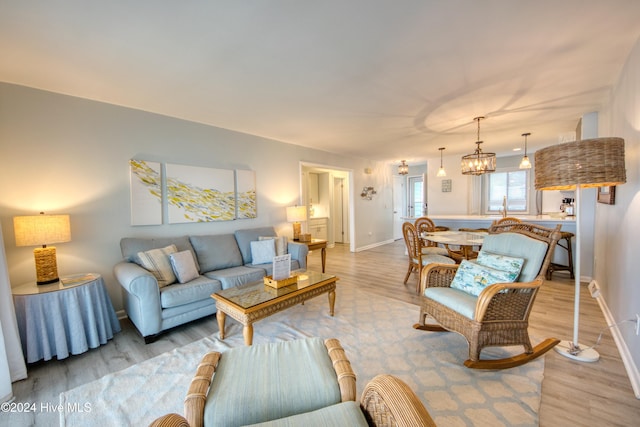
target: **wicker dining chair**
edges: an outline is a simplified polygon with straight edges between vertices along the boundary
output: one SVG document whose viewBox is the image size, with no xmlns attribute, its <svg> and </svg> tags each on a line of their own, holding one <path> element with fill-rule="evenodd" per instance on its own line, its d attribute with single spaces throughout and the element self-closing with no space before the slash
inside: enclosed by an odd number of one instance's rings
<svg viewBox="0 0 640 427">
<path fill-rule="evenodd" d="M 443 227 L 436 227 L 433 221 L 428 217 L 423 216 L 416 219 L 414 225 L 417 231 L 418 235 L 422 237 L 423 233 L 428 233 L 438 231 L 442 231 Z M 421 238 L 422 248 L 422 253 L 426 255 L 439 255 L 448 256 L 448 252 L 446 248 L 438 246 L 438 244 L 434 242 Z"/>
<path fill-rule="evenodd" d="M 519 224 L 523 222 L 519 219 L 514 217 L 505 217 L 495 221 L 496 224 L 500 225 Z"/>
<path fill-rule="evenodd" d="M 560 224 L 553 229 L 527 223 L 509 224 L 497 224 L 493 223 L 484 241 L 482 250 L 508 256 L 522 258 L 524 262 L 518 281 L 511 283 L 495 283 L 484 288 L 477 297 L 450 286 L 459 266 L 440 265 L 430 266 L 422 270 L 420 282 L 421 305 L 419 321 L 413 328 L 430 331 L 452 331 L 463 335 L 469 343 L 469 359 L 463 363 L 469 368 L 486 369 L 503 369 L 521 365 L 543 354 L 560 341 L 550 337 L 533 348 L 528 333 L 528 319 L 538 291 L 544 282 L 546 272 L 553 257 L 553 252 L 560 235 Z M 517 356 L 493 360 L 480 360 L 480 354 L 483 348 L 491 346 L 511 346 L 522 345 L 525 351 Z M 435 319 L 438 324 L 426 323 L 427 316 Z"/>
<path fill-rule="evenodd" d="M 416 288 L 416 292 L 418 292 L 420 279 L 419 278 L 423 267 L 432 263 L 455 264 L 454 260 L 446 256 L 437 254 L 424 254 L 422 251 L 422 241 L 418 234 L 416 227 L 410 222 L 404 222 L 402 227 L 404 239 L 408 255 L 408 269 L 403 283 L 406 284 L 412 272 L 417 271 L 418 273 L 418 282 Z"/>
</svg>

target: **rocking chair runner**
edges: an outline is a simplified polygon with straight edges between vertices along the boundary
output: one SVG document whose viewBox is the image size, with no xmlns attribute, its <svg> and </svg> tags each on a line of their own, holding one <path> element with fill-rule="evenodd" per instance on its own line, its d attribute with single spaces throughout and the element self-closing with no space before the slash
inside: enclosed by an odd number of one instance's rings
<svg viewBox="0 0 640 427">
<path fill-rule="evenodd" d="M 553 256 L 553 252 L 560 235 L 560 225 L 553 229 L 526 223 L 514 224 L 499 224 L 493 223 L 483 244 L 483 251 L 525 259 L 518 283 L 496 283 L 488 286 L 476 297 L 461 290 L 450 287 L 459 265 L 441 265 L 427 266 L 422 270 L 420 282 L 421 306 L 419 322 L 413 328 L 431 331 L 452 331 L 462 334 L 469 342 L 469 359 L 463 363 L 466 367 L 480 369 L 503 369 L 521 365 L 543 354 L 560 342 L 554 338 L 549 338 L 532 348 L 528 333 L 528 320 L 533 303 Z M 524 345 L 524 352 L 518 356 L 494 360 L 480 360 L 481 349 L 490 346 L 509 346 Z M 434 318 L 439 324 L 425 324 L 426 316 Z"/>
</svg>

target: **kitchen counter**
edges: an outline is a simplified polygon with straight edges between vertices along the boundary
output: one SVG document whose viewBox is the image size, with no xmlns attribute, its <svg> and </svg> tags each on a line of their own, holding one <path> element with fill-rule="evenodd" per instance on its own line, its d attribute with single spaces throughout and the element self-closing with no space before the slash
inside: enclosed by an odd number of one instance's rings
<svg viewBox="0 0 640 427">
<path fill-rule="evenodd" d="M 570 224 L 574 226 L 576 218 L 575 216 L 568 216 L 564 218 L 554 216 L 548 215 L 506 215 L 509 217 L 517 218 L 525 222 L 537 223 Z M 488 222 L 489 224 L 494 221 L 501 219 L 502 215 L 428 215 L 432 220 L 457 221 Z"/>
</svg>

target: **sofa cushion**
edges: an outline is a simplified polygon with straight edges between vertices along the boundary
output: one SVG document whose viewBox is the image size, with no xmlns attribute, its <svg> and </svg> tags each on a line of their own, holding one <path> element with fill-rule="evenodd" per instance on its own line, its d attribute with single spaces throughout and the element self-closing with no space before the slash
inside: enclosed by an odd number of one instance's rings
<svg viewBox="0 0 640 427">
<path fill-rule="evenodd" d="M 243 264 L 241 255 L 236 241 L 233 234 L 223 234 L 221 235 L 191 236 L 190 241 L 195 251 L 201 272 L 205 272 L 239 266 Z"/>
<path fill-rule="evenodd" d="M 313 411 L 263 423 L 253 424 L 246 427 L 297 427 L 301 426 L 314 427 L 331 427 L 335 426 L 364 427 L 368 427 L 369 425 L 361 409 L 359 404 L 353 401 L 348 401 L 333 405 Z"/>
<path fill-rule="evenodd" d="M 170 254 L 175 253 L 177 250 L 176 246 L 172 244 L 166 247 L 148 250 L 137 254 L 141 266 L 153 274 L 157 280 L 158 286 L 162 288 L 175 282 L 176 278 L 169 259 Z"/>
<path fill-rule="evenodd" d="M 199 300 L 213 300 L 210 295 L 221 289 L 221 283 L 214 279 L 209 278 L 205 276 L 198 276 L 198 277 L 184 284 L 176 284 L 164 287 L 160 291 L 160 302 L 163 309 L 189 304 Z"/>
<path fill-rule="evenodd" d="M 540 271 L 548 247 L 547 243 L 532 238 L 521 234 L 505 232 L 497 234 L 490 234 L 484 238 L 482 249 L 489 252 L 497 254 L 504 254 L 510 256 L 524 259 L 522 270 L 518 279 L 519 282 L 529 282 L 534 280 Z"/>
<path fill-rule="evenodd" d="M 266 271 L 262 268 L 242 266 L 235 267 L 219 270 L 215 270 L 204 273 L 207 277 L 221 281 L 222 289 L 226 289 L 244 284 L 262 280 L 262 278 L 266 275 Z"/>
<path fill-rule="evenodd" d="M 447 287 L 433 287 L 425 289 L 424 296 L 433 300 L 457 312 L 470 319 L 474 317 L 477 300 L 477 297 L 460 290 Z"/>
<path fill-rule="evenodd" d="M 179 283 L 183 284 L 192 280 L 199 276 L 199 275 L 195 260 L 191 251 L 187 250 L 170 254 L 169 258 L 172 268 Z"/>
<path fill-rule="evenodd" d="M 322 339 L 318 338 L 305 339 L 233 348 L 223 353 L 216 370 L 205 405 L 204 414 L 204 425 L 217 426 L 239 426 L 268 421 L 309 412 L 339 403 L 341 396 L 336 374 Z"/>
<path fill-rule="evenodd" d="M 275 241 L 274 239 L 268 239 L 270 240 L 254 241 L 250 242 L 252 258 L 252 264 L 259 264 L 272 263 L 275 256 L 276 256 Z"/>
<path fill-rule="evenodd" d="M 138 253 L 158 248 L 162 248 L 174 244 L 178 251 L 191 250 L 194 255 L 193 249 L 188 236 L 180 236 L 178 237 L 141 238 L 133 237 L 126 237 L 121 239 L 120 244 L 122 256 L 128 261 L 136 263 L 140 265 L 140 261 L 137 256 Z"/>
<path fill-rule="evenodd" d="M 259 236 L 259 240 L 271 240 L 271 239 L 275 240 L 276 255 L 279 256 L 288 254 L 288 240 L 286 236 Z"/>
<path fill-rule="evenodd" d="M 259 227 L 257 228 L 235 230 L 234 235 L 243 260 L 242 264 L 251 264 L 252 262 L 250 242 L 259 240 L 260 236 L 266 237 L 271 236 L 277 237 L 274 227 Z"/>
<path fill-rule="evenodd" d="M 507 271 L 494 269 L 490 267 L 484 266 L 469 260 L 462 260 L 451 283 L 451 288 L 458 289 L 468 293 L 477 297 L 487 286 L 497 283 L 513 283 L 518 276 L 518 272 L 511 273 Z"/>
</svg>

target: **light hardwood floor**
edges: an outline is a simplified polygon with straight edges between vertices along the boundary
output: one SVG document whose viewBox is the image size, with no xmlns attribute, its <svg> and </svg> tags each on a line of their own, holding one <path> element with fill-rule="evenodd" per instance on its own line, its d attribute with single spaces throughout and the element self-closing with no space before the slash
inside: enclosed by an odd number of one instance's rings
<svg viewBox="0 0 640 427">
<path fill-rule="evenodd" d="M 540 413 L 540 425 L 544 427 L 567 426 L 631 426 L 640 424 L 640 401 L 635 398 L 623 365 L 610 333 L 606 331 L 597 349 L 601 356 L 600 361 L 590 364 L 571 361 L 551 351 L 545 355 L 545 366 Z M 217 324 L 213 316 L 174 329 L 163 335 L 157 342 L 145 345 L 128 320 L 122 320 L 123 331 L 105 346 L 59 361 L 55 360 L 29 365 L 29 379 L 14 383 L 13 387 L 17 402 L 50 402 L 57 405 L 59 393 L 135 364 L 217 332 Z M 337 298 L 341 286 L 355 286 L 383 296 L 417 304 L 419 299 L 415 294 L 416 276 L 412 276 L 406 286 L 402 284 L 407 265 L 403 241 L 356 253 L 349 252 L 348 247 L 341 245 L 327 249 L 327 271 L 339 276 Z M 571 339 L 573 323 L 573 282 L 564 272 L 554 273 L 554 280 L 546 282 L 537 299 L 530 320 L 530 334 L 542 338 L 554 336 L 563 339 Z M 590 297 L 585 287 L 581 301 L 581 317 L 580 342 L 591 345 L 607 324 L 595 300 Z M 57 425 L 58 415 L 54 413 L 37 413 L 12 419 L 11 425 Z M 320 270 L 320 252 L 309 254 L 309 268 Z M 0 414 L 0 425 L 10 425 L 3 423 L 3 414 Z"/>
</svg>

